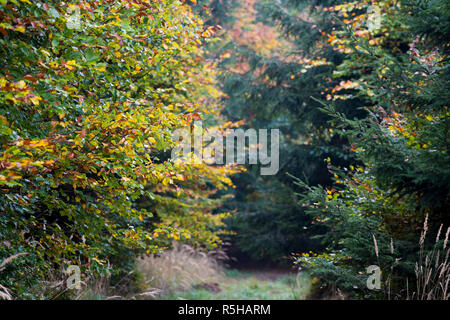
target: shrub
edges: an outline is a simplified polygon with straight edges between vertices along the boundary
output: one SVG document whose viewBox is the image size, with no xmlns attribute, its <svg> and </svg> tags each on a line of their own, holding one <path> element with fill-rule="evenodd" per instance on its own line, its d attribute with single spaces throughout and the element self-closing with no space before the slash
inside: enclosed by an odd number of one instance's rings
<svg viewBox="0 0 450 320">
<path fill-rule="evenodd" d="M 217 246 L 220 241 L 216 233 L 222 216 L 212 214 L 215 205 L 207 198 L 229 183 L 226 170 L 207 166 L 176 164 L 165 155 L 178 141 L 172 141 L 171 134 L 176 128 L 189 127 L 193 119 L 207 118 L 214 123 L 220 122 L 215 101 L 221 94 L 214 88 L 215 76 L 214 65 L 203 57 L 202 43 L 215 33 L 214 27 L 206 27 L 185 3 L 174 0 L 142 1 L 76 1 L 71 4 L 59 1 L 0 1 L 0 50 L 2 58 L 0 69 L 0 225 L 0 258 L 23 252 L 29 253 L 17 259 L 0 274 L 0 282 L 14 293 L 14 297 L 33 298 L 25 291 L 55 269 L 73 264 L 80 265 L 84 276 L 109 276 L 113 273 L 130 272 L 135 254 L 157 252 L 169 246 L 173 239 L 209 247 Z M 175 193 L 183 204 L 183 214 L 165 211 L 161 203 L 171 201 Z M 146 198 L 154 204 L 151 208 L 136 205 L 136 200 Z M 186 188 L 179 188 L 183 184 L 191 184 Z"/>
<path fill-rule="evenodd" d="M 419 276 L 422 297 L 427 296 L 423 291 L 426 257 L 436 259 L 429 242 L 416 243 L 423 221 L 427 219 L 430 230 L 437 231 L 439 226 L 449 224 L 448 209 L 450 201 L 449 154 L 448 71 L 448 39 L 440 33 L 448 27 L 450 8 L 447 1 L 404 1 L 400 4 L 394 1 L 385 0 L 376 3 L 363 1 L 334 6 L 326 11 L 332 11 L 345 27 L 329 33 L 329 42 L 339 51 L 346 54 L 344 61 L 335 68 L 334 77 L 343 79 L 343 86 L 355 90 L 349 92 L 336 87 L 327 97 L 328 103 L 323 103 L 322 111 L 335 118 L 330 122 L 337 127 L 341 135 L 347 137 L 356 161 L 350 166 L 331 166 L 332 159 L 327 160 L 329 172 L 334 177 L 333 182 L 325 186 L 312 186 L 299 182 L 305 193 L 300 194 L 300 203 L 314 219 L 313 223 L 323 225 L 328 231 L 320 238 L 327 247 L 327 253 L 343 253 L 351 258 L 344 262 L 356 274 L 370 265 L 379 265 L 386 274 L 392 273 L 382 291 L 390 298 L 406 298 L 405 280 Z M 366 102 L 367 117 L 360 119 L 352 119 L 338 110 L 339 100 L 360 100 L 362 96 Z M 430 297 L 446 299 L 446 295 L 428 287 Z M 417 17 L 423 17 L 433 14 L 434 22 L 426 25 Z M 434 266 L 442 268 L 442 276 L 446 276 L 445 263 Z M 445 284 L 447 279 L 437 282 Z M 420 265 L 414 269 L 417 260 Z M 378 24 L 373 19 L 380 19 Z M 426 282 L 433 287 L 437 285 Z"/>
</svg>

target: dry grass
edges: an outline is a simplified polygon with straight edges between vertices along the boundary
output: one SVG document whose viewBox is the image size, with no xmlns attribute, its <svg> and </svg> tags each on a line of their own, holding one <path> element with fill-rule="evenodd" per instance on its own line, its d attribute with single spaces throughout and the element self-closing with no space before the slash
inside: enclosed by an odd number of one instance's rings
<svg viewBox="0 0 450 320">
<path fill-rule="evenodd" d="M 137 261 L 137 270 L 143 278 L 143 287 L 144 293 L 139 295 L 143 298 L 155 298 L 175 290 L 188 290 L 196 285 L 204 283 L 217 283 L 225 278 L 220 261 L 226 259 L 226 255 L 221 251 L 216 251 L 207 253 L 194 249 L 190 246 L 174 243 L 173 249 L 165 252 L 157 256 L 153 255 L 140 258 Z"/>
<path fill-rule="evenodd" d="M 412 284 L 413 288 L 411 293 L 409 280 L 406 278 L 406 300 L 449 300 L 450 296 L 450 261 L 448 260 L 450 252 L 450 247 L 447 247 L 450 231 L 450 227 L 447 228 L 445 235 L 441 240 L 442 223 L 438 231 L 432 250 L 426 250 L 425 246 L 426 238 L 428 231 L 428 214 L 425 218 L 424 224 L 419 241 L 419 258 L 415 265 L 415 285 Z M 387 274 L 387 278 L 384 282 L 387 288 L 385 293 L 390 301 L 391 297 L 391 278 L 393 274 L 393 270 L 400 258 L 396 258 L 395 263 L 390 266 L 390 273 Z M 379 257 L 378 246 L 375 236 L 373 236 L 375 251 L 377 258 Z M 392 255 L 394 252 L 394 244 L 391 238 L 390 249 Z"/>
<path fill-rule="evenodd" d="M 424 223 L 424 227 L 419 242 L 420 247 L 419 260 L 415 265 L 416 283 L 416 290 L 410 295 L 408 291 L 408 299 L 429 300 L 448 300 L 450 297 L 449 282 L 450 284 L 450 262 L 448 261 L 450 250 L 447 246 L 450 231 L 450 227 L 448 228 L 444 237 L 442 247 L 440 245 L 440 238 L 442 227 L 441 225 L 437 234 L 433 250 L 425 254 L 424 244 L 428 229 L 428 216 L 427 216 Z"/>
</svg>

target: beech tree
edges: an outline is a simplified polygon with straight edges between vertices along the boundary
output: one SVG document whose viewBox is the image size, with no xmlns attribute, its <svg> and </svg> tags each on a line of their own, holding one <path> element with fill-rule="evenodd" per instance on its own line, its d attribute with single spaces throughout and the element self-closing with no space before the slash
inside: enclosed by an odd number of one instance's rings
<svg viewBox="0 0 450 320">
<path fill-rule="evenodd" d="M 0 1 L 0 48 L 2 59 L 0 67 L 0 212 L 0 256 L 7 257 L 20 253 L 27 253 L 12 261 L 0 274 L 0 279 L 19 296 L 26 295 L 24 288 L 46 277 L 52 269 L 64 268 L 72 264 L 81 266 L 83 273 L 105 275 L 130 262 L 127 258 L 139 253 L 155 253 L 168 247 L 173 240 L 209 247 L 217 246 L 220 240 L 216 232 L 223 216 L 211 214 L 220 200 L 211 201 L 208 196 L 230 184 L 228 168 L 208 166 L 204 164 L 177 164 L 166 155 L 177 142 L 172 140 L 171 134 L 176 128 L 189 127 L 192 121 L 204 117 L 220 123 L 220 107 L 216 102 L 221 95 L 215 85 L 215 62 L 205 59 L 203 45 L 217 30 L 208 26 L 183 1 L 169 0 L 147 1 L 77 1 L 70 4 L 58 1 Z M 175 201 L 178 210 L 168 207 Z"/>
</svg>

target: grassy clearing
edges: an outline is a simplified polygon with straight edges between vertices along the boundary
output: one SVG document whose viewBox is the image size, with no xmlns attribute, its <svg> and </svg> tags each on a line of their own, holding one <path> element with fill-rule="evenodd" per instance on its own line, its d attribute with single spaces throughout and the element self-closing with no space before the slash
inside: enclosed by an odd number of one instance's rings
<svg viewBox="0 0 450 320">
<path fill-rule="evenodd" d="M 223 268 L 219 261 L 225 257 L 222 252 L 211 252 L 207 254 L 185 245 L 174 244 L 173 250 L 167 251 L 158 256 L 147 256 L 137 260 L 137 271 L 141 278 L 141 287 L 142 293 L 133 298 L 144 299 L 216 299 L 223 300 L 234 299 L 238 300 L 259 299 L 263 300 L 272 299 L 280 300 L 295 299 L 304 299 L 309 289 L 310 279 L 304 274 L 299 275 L 277 271 L 259 271 L 245 272 Z"/>
<path fill-rule="evenodd" d="M 277 270 L 264 270 L 242 271 L 224 268 L 220 261 L 226 257 L 222 251 L 206 253 L 186 245 L 174 244 L 174 248 L 157 256 L 153 255 L 141 257 L 136 262 L 136 280 L 132 286 L 128 284 L 132 290 L 119 290 L 110 286 L 107 278 L 91 282 L 78 292 L 75 299 L 159 299 L 176 300 L 180 299 L 197 300 L 207 300 L 211 299 L 224 300 L 282 300 L 305 299 L 309 292 L 311 282 L 309 277 L 304 273 L 298 274 Z"/>
<path fill-rule="evenodd" d="M 298 275 L 293 274 L 283 275 L 276 279 L 272 279 L 263 272 L 242 272 L 235 270 L 225 270 L 226 278 L 222 281 L 218 282 L 213 285 L 204 284 L 187 290 L 176 290 L 165 296 L 160 297 L 164 299 L 178 299 L 201 300 L 217 299 L 220 300 L 248 300 L 252 299 L 261 300 L 283 300 L 304 299 L 309 289 L 309 281 L 306 275 Z"/>
</svg>

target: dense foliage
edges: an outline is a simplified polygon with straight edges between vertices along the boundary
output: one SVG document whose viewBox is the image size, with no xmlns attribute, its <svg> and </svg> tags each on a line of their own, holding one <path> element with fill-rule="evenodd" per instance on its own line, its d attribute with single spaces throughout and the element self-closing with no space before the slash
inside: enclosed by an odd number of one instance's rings
<svg viewBox="0 0 450 320">
<path fill-rule="evenodd" d="M 340 51 L 346 53 L 346 58 L 336 68 L 333 76 L 355 82 L 355 89 L 351 94 L 331 93 L 323 111 L 335 118 L 341 134 L 349 138 L 357 162 L 345 168 L 334 167 L 334 159 L 328 159 L 328 167 L 334 183 L 323 187 L 310 187 L 302 182 L 298 183 L 308 191 L 300 195 L 302 204 L 317 222 L 328 228 L 328 232 L 322 237 L 333 257 L 328 253 L 314 256 L 304 255 L 300 260 L 317 272 L 324 286 L 332 283 L 357 295 L 366 288 L 363 282 L 348 281 L 348 276 L 364 273 L 368 265 L 379 265 L 384 272 L 385 284 L 382 290 L 396 296 L 406 296 L 406 278 L 414 279 L 418 274 L 419 244 L 428 248 L 424 238 L 419 243 L 420 231 L 427 216 L 427 228 L 438 233 L 435 246 L 445 249 L 446 243 L 439 236 L 438 227 L 445 231 L 449 224 L 449 126 L 449 97 L 448 60 L 449 46 L 447 30 L 450 7 L 447 1 L 365 1 L 319 9 L 330 12 L 346 26 L 341 30 L 335 30 L 328 35 L 328 41 Z M 360 99 L 361 95 L 366 102 L 367 117 L 359 120 L 352 119 L 338 111 L 335 103 L 341 99 Z M 334 279 L 326 278 L 333 273 L 343 275 Z"/>
<path fill-rule="evenodd" d="M 226 55 L 222 65 L 227 71 L 223 79 L 223 90 L 227 94 L 226 113 L 231 120 L 244 119 L 249 128 L 279 128 L 283 133 L 279 174 L 272 177 L 260 177 L 253 166 L 248 166 L 247 171 L 233 177 L 236 188 L 235 197 L 226 204 L 237 213 L 226 222 L 236 232 L 235 243 L 240 249 L 258 259 L 267 258 L 278 260 L 292 252 L 298 252 L 297 262 L 317 278 L 318 291 L 343 290 L 352 295 L 378 296 L 366 290 L 366 268 L 370 265 L 381 265 L 386 283 L 383 289 L 387 293 L 389 280 L 393 295 L 405 296 L 406 278 L 414 279 L 420 248 L 419 237 L 426 215 L 430 231 L 445 230 L 449 223 L 449 180 L 448 136 L 449 130 L 448 25 L 449 5 L 447 1 L 303 1 L 299 0 L 271 1 L 246 1 L 231 14 L 236 20 L 229 19 L 229 35 L 221 45 Z M 295 206 L 294 193 L 300 198 L 299 206 Z M 442 246 L 443 241 L 438 239 L 437 246 Z"/>
<path fill-rule="evenodd" d="M 171 134 L 176 128 L 189 127 L 191 122 L 203 117 L 214 125 L 220 124 L 220 106 L 215 103 L 221 94 L 214 86 L 215 78 L 214 63 L 204 57 L 203 43 L 215 33 L 215 28 L 206 26 L 187 4 L 176 0 L 142 1 L 77 1 L 70 4 L 58 1 L 0 1 L 0 48 L 2 60 L 0 64 L 0 257 L 5 258 L 21 253 L 25 253 L 8 264 L 0 274 L 1 283 L 19 297 L 30 296 L 30 287 L 54 273 L 72 264 L 81 266 L 84 275 L 108 275 L 119 266 L 125 267 L 137 253 L 153 253 L 165 248 L 174 240 L 210 247 L 216 246 L 220 241 L 216 232 L 223 216 L 211 214 L 220 201 L 211 197 L 217 189 L 230 184 L 226 168 L 194 164 L 175 163 L 169 159 L 171 149 L 177 141 L 172 141 Z"/>
<path fill-rule="evenodd" d="M 175 242 L 189 243 L 193 248 L 216 248 L 231 236 L 232 248 L 255 259 L 292 264 L 292 260 L 312 278 L 314 297 L 386 298 L 449 298 L 450 174 L 449 156 L 450 100 L 449 64 L 450 2 L 445 0 L 240 0 L 80 0 L 69 3 L 59 1 L 0 0 L 0 269 L 0 291 L 17 298 L 54 298 L 39 286 L 49 280 L 61 279 L 68 265 L 80 265 L 85 283 L 93 278 L 126 279 L 137 270 L 134 265 L 139 255 L 160 254 Z M 171 133 L 182 128 L 193 131 L 197 120 L 203 120 L 203 128 L 224 131 L 228 128 L 280 129 L 280 170 L 273 176 L 261 176 L 259 164 L 241 166 L 172 161 L 170 150 L 180 142 Z M 368 290 L 366 268 L 375 265 L 381 267 L 382 285 L 380 290 Z M 144 261 L 156 261 L 157 255 Z"/>
</svg>

